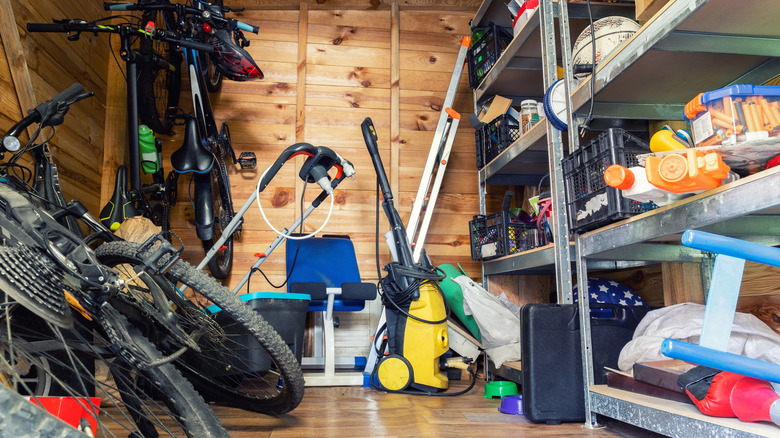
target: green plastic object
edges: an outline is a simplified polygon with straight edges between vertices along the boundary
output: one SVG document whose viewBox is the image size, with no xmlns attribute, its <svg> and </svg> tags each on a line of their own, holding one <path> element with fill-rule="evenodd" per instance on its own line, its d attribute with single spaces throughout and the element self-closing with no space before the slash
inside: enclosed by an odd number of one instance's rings
<svg viewBox="0 0 780 438">
<path fill-rule="evenodd" d="M 485 384 L 485 391 L 484 398 L 502 397 L 510 395 L 519 395 L 518 387 L 516 383 L 511 381 L 492 381 Z"/>
<path fill-rule="evenodd" d="M 469 332 L 481 343 L 481 336 L 479 328 L 473 316 L 465 314 L 463 307 L 463 294 L 461 286 L 450 279 L 463 275 L 467 275 L 463 271 L 450 264 L 443 264 L 437 267 L 447 276 L 438 284 L 445 296 L 447 303 L 451 310 L 464 325 Z"/>
<path fill-rule="evenodd" d="M 155 143 L 155 137 L 153 131 L 146 125 L 139 125 L 139 146 L 141 162 L 141 165 L 145 173 L 150 174 L 156 173 L 158 171 L 160 164 L 160 158 Z"/>
</svg>

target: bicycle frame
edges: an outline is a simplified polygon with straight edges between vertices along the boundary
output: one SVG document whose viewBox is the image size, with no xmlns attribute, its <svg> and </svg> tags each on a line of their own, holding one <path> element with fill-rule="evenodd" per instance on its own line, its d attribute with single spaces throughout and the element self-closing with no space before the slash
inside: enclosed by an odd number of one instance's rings
<svg viewBox="0 0 780 438">
<path fill-rule="evenodd" d="M 225 151 L 221 150 L 225 146 L 221 144 L 209 96 L 206 87 L 204 74 L 199 63 L 200 58 L 198 51 L 191 49 L 184 49 L 185 63 L 190 79 L 194 115 L 197 126 L 198 136 L 197 143 L 213 154 L 216 158 L 211 167 L 221 164 L 222 156 Z M 207 240 L 212 238 L 214 234 L 214 211 L 212 185 L 210 172 L 214 171 L 210 167 L 206 173 L 194 172 L 194 193 L 193 206 L 195 214 L 196 233 L 201 240 Z M 227 196 L 223 197 L 224 208 L 229 212 L 233 212 L 231 199 L 228 191 Z M 180 174 L 184 173 L 174 166 L 174 171 Z"/>
</svg>

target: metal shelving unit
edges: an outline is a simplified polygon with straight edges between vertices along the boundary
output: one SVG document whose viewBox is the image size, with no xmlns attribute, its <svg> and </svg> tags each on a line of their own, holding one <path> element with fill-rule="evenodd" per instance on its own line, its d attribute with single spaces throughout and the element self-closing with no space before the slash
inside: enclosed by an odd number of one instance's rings
<svg viewBox="0 0 780 438">
<path fill-rule="evenodd" d="M 780 74 L 780 26 L 775 25 L 780 13 L 780 0 L 672 0 L 615 53 L 599 65 L 593 76 L 577 84 L 569 83 L 569 125 L 574 133 L 567 142 L 571 150 L 578 147 L 577 127 L 593 104 L 593 118 L 681 120 L 683 105 L 699 92 L 741 83 L 762 83 Z M 767 170 L 673 204 L 576 236 L 569 245 L 554 245 L 483 262 L 483 275 L 532 273 L 545 270 L 556 273 L 559 302 L 571 302 L 571 273 L 576 271 L 579 290 L 587 289 L 587 270 L 628 266 L 632 263 L 671 261 L 702 262 L 704 279 L 713 256 L 673 244 L 685 229 L 700 229 L 775 245 L 780 241 L 780 168 Z M 565 70 L 571 71 L 569 50 L 561 51 L 561 41 L 571 48 L 569 34 L 578 35 L 585 25 L 580 18 L 588 17 L 583 5 L 542 0 L 539 7 L 475 91 L 475 104 L 495 94 L 516 98 L 540 98 L 554 79 L 556 53 L 562 53 Z M 704 417 L 695 409 L 593 384 L 588 301 L 580 300 L 580 309 L 587 426 L 596 425 L 596 413 L 671 436 L 776 436 L 779 429 L 770 425 L 756 425 L 735 420 Z M 565 141 L 544 119 L 479 171 L 481 210 L 483 214 L 485 184 L 535 184 L 549 171 L 559 226 L 555 236 L 557 242 L 568 241 L 562 175 L 558 172 Z M 484 0 L 472 23 L 478 24 L 490 22 L 506 26 L 503 2 Z M 627 15 L 604 4 L 592 3 L 605 8 L 593 13 L 594 20 L 606 15 Z M 559 41 L 554 35 L 554 20 L 560 22 Z"/>
<path fill-rule="evenodd" d="M 517 104 L 524 99 L 542 100 L 546 89 L 557 79 L 557 53 L 560 53 L 560 42 L 555 37 L 555 24 L 561 25 L 561 21 L 573 27 L 573 31 L 580 32 L 588 25 L 588 13 L 584 2 L 571 4 L 564 12 L 571 10 L 571 16 L 560 17 L 557 0 L 542 0 L 539 7 L 514 37 L 475 91 L 475 103 L 480 104 L 496 94 L 511 98 Z M 487 185 L 536 185 L 549 174 L 555 214 L 554 240 L 568 242 L 569 235 L 561 163 L 565 141 L 560 132 L 553 128 L 543 119 L 479 171 L 480 214 L 486 214 L 484 200 Z M 556 275 L 559 302 L 571 302 L 571 250 L 550 245 L 541 251 L 532 251 L 511 256 L 510 271 L 518 272 L 518 266 L 542 267 Z M 485 0 L 472 21 L 472 25 L 483 25 L 491 22 L 504 27 L 512 26 L 504 2 Z M 594 20 L 605 16 L 633 14 L 633 5 L 627 4 L 593 3 L 591 12 Z M 504 260 L 485 263 L 484 275 L 503 273 Z M 491 270 L 491 265 L 499 268 Z"/>
<path fill-rule="evenodd" d="M 772 18 L 780 16 L 780 2 L 761 0 L 740 2 L 738 7 L 724 0 L 673 0 L 635 34 L 629 41 L 597 68 L 596 74 L 581 83 L 570 93 L 570 110 L 576 123 L 593 102 L 593 116 L 606 118 L 681 119 L 683 105 L 697 93 L 738 83 L 762 83 L 780 74 L 780 30 Z M 710 191 L 579 236 L 575 239 L 577 280 L 580 288 L 587 288 L 588 261 L 609 252 L 654 240 L 679 240 L 679 234 L 688 229 L 702 229 L 777 243 L 776 235 L 780 229 L 776 215 L 780 206 L 780 169 L 775 168 L 758 173 Z M 595 414 L 601 414 L 670 436 L 691 436 L 691 432 L 733 436 L 777 435 L 777 428 L 754 428 L 749 424 L 734 420 L 723 422 L 699 415 L 691 415 L 634 400 L 634 394 L 593 385 L 588 301 L 579 302 L 582 341 L 584 380 L 588 388 L 585 399 L 588 424 L 595 424 Z M 771 140 L 780 148 L 780 139 Z M 595 94 L 591 98 L 591 84 Z"/>
</svg>

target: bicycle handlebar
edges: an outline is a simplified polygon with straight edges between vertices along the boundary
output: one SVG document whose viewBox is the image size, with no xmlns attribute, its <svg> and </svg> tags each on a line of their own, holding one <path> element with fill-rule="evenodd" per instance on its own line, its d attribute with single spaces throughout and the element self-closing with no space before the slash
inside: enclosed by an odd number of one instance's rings
<svg viewBox="0 0 780 438">
<path fill-rule="evenodd" d="M 41 123 L 47 118 L 64 109 L 64 106 L 70 103 L 85 92 L 84 87 L 79 83 L 75 83 L 47 101 L 30 110 L 28 115 L 11 127 L 2 138 L 2 143 L 0 143 L 0 152 L 14 152 L 19 149 L 20 145 L 18 137 L 21 132 L 33 123 Z"/>
<path fill-rule="evenodd" d="M 149 37 L 188 48 L 209 53 L 213 53 L 214 49 L 213 45 L 198 42 L 186 39 L 173 32 L 162 29 L 156 29 L 152 31 L 148 31 L 125 25 L 96 25 L 91 23 L 76 21 L 72 21 L 65 23 L 27 23 L 27 32 L 55 32 L 59 33 L 80 32 L 111 33 L 121 33 L 126 32 L 132 34 L 136 34 L 143 37 Z"/>
<path fill-rule="evenodd" d="M 55 32 L 64 33 L 69 31 L 65 24 L 55 23 L 28 23 L 27 28 L 28 32 Z"/>
<path fill-rule="evenodd" d="M 176 10 L 181 7 L 185 13 L 199 16 L 203 16 L 205 11 L 195 8 L 174 4 L 152 5 L 140 5 L 133 3 L 112 3 L 104 2 L 103 6 L 105 10 L 118 11 L 154 10 Z M 234 22 L 237 28 L 241 30 L 258 34 L 260 28 L 238 20 L 221 17 L 214 17 L 213 15 L 209 17 L 209 19 L 214 18 L 220 19 L 228 23 Z"/>
</svg>

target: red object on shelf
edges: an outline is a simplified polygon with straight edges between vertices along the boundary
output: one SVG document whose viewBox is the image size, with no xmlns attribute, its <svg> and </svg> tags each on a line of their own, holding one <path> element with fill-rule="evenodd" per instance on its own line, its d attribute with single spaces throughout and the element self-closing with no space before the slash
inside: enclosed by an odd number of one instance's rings
<svg viewBox="0 0 780 438">
<path fill-rule="evenodd" d="M 78 428 L 81 418 L 86 418 L 93 431 L 97 429 L 97 418 L 101 401 L 99 398 L 51 397 L 40 397 L 30 397 L 29 400 L 33 403 L 42 407 L 48 412 L 74 427 Z"/>
<path fill-rule="evenodd" d="M 771 384 L 767 381 L 750 377 L 744 377 L 736 382 L 730 394 L 730 404 L 733 411 L 736 416 L 743 421 L 749 422 L 766 421 L 773 421 L 778 419 L 772 417 L 771 412 L 773 411 L 772 406 L 780 401 L 780 396 L 774 390 Z"/>
<path fill-rule="evenodd" d="M 766 169 L 767 169 L 780 165 L 780 155 L 778 155 L 767 161 L 765 168 Z"/>
</svg>

